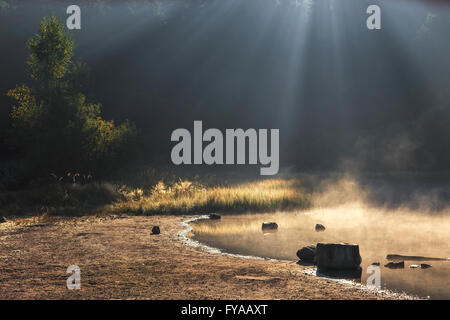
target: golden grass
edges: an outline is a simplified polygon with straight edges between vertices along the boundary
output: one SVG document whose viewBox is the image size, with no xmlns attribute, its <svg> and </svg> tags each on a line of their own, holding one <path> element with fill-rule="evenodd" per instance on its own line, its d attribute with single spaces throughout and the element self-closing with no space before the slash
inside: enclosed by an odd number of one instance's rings
<svg viewBox="0 0 450 320">
<path fill-rule="evenodd" d="M 166 172 L 146 171 L 113 182 L 77 181 L 63 181 L 59 179 L 55 182 L 37 187 L 21 190 L 0 192 L 0 216 L 13 216 L 17 217 L 47 215 L 52 216 L 83 216 L 97 214 L 130 214 L 137 215 L 172 214 L 177 215 L 219 212 L 223 213 L 270 212 L 311 207 L 312 202 L 311 195 L 304 191 L 300 179 L 262 179 L 244 182 L 231 182 L 225 177 L 195 176 L 184 180 Z"/>
<path fill-rule="evenodd" d="M 310 197 L 300 189 L 298 180 L 294 179 L 287 180 L 279 179 L 272 179 L 227 186 L 219 186 L 205 187 L 199 184 L 181 180 L 174 184 L 169 186 L 160 181 L 148 192 L 140 189 L 122 190 L 123 195 L 127 200 L 114 205 L 114 211 L 138 214 L 182 214 L 224 212 L 234 213 L 249 212 L 270 212 L 278 210 L 286 210 L 310 207 L 311 203 Z"/>
</svg>

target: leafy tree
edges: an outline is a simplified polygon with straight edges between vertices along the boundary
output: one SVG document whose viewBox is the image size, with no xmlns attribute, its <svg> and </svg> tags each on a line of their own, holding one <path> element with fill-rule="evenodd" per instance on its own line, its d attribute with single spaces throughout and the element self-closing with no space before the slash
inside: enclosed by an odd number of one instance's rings
<svg viewBox="0 0 450 320">
<path fill-rule="evenodd" d="M 88 71 L 86 64 L 72 62 L 74 43 L 70 36 L 65 31 L 62 23 L 53 16 L 42 20 L 38 34 L 28 41 L 27 46 L 30 51 L 30 56 L 28 61 L 30 78 L 36 81 L 37 86 L 33 87 L 22 85 L 8 92 L 9 96 L 15 99 L 16 103 L 9 116 L 12 122 L 10 140 L 13 145 L 22 152 L 26 165 L 33 175 L 62 174 L 69 172 L 105 174 L 121 163 L 125 156 L 129 157 L 137 131 L 133 123 L 126 121 L 119 126 L 112 121 L 104 120 L 101 116 L 101 105 L 87 103 L 85 95 L 80 91 L 86 88 L 83 82 Z"/>
</svg>

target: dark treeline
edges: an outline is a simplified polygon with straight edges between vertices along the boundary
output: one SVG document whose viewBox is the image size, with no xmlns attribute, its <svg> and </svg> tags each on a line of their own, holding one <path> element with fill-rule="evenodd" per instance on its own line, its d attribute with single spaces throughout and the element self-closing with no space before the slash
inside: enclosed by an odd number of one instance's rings
<svg viewBox="0 0 450 320">
<path fill-rule="evenodd" d="M 366 7 L 375 1 L 332 0 L 303 1 L 240 0 L 214 1 L 79 1 L 82 11 L 82 30 L 71 32 L 76 43 L 75 59 L 83 59 L 91 68 L 90 80 L 84 88 L 89 99 L 102 104 L 105 118 L 120 121 L 128 117 L 140 129 L 142 149 L 146 162 L 170 164 L 170 133 L 177 128 L 184 127 L 192 130 L 193 120 L 202 120 L 206 127 L 229 128 L 280 128 L 280 161 L 283 166 L 293 165 L 302 170 L 328 170 L 357 169 L 374 171 L 441 171 L 450 169 L 450 59 L 450 43 L 447 38 L 450 27 L 450 11 L 448 7 L 410 1 L 376 1 L 382 8 L 382 31 L 369 31 L 366 27 Z M 5 133 L 8 126 L 8 114 L 13 103 L 4 93 L 21 83 L 27 83 L 25 64 L 27 58 L 26 41 L 35 33 L 41 19 L 53 13 L 65 22 L 65 10 L 71 1 L 24 1 L 0 0 L 0 71 L 2 154 L 3 158 L 14 158 L 14 153 L 7 146 Z"/>
</svg>

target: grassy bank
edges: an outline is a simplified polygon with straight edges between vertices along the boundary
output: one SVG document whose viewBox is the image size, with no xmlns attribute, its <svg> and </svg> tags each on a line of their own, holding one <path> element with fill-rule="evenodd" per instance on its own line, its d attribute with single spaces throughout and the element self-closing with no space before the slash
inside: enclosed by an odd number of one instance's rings
<svg viewBox="0 0 450 320">
<path fill-rule="evenodd" d="M 67 216 L 78 216 L 105 213 L 140 215 L 167 214 L 188 214 L 218 212 L 222 213 L 267 212 L 311 207 L 311 196 L 302 189 L 300 179 L 268 179 L 236 181 L 232 179 L 228 180 L 223 177 L 217 177 L 198 176 L 181 178 L 172 174 L 153 171 L 107 182 L 87 181 L 71 176 L 38 186 L 13 191 L 7 190 L 0 191 L 0 216 L 58 215 Z"/>
<path fill-rule="evenodd" d="M 265 212 L 309 207 L 311 203 L 310 197 L 300 190 L 298 181 L 294 179 L 289 180 L 274 179 L 250 182 L 226 186 L 204 186 L 200 184 L 181 180 L 171 185 L 167 185 L 160 181 L 150 190 L 146 192 L 140 188 L 124 194 L 127 199 L 113 206 L 115 211 L 137 214 L 182 214 L 220 212 L 229 213 L 252 212 Z"/>
</svg>

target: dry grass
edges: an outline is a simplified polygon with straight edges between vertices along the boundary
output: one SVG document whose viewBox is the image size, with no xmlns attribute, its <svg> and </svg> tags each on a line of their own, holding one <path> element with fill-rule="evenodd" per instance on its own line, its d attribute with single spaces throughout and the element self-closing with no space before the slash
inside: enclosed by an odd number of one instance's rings
<svg viewBox="0 0 450 320">
<path fill-rule="evenodd" d="M 272 179 L 234 185 L 205 187 L 200 184 L 181 180 L 171 185 L 167 185 L 160 180 L 151 190 L 147 191 L 141 189 L 121 190 L 127 200 L 114 205 L 114 211 L 138 214 L 180 214 L 222 212 L 240 213 L 245 212 L 267 212 L 310 207 L 311 203 L 310 197 L 300 189 L 299 181 L 295 179 L 288 180 Z"/>
<path fill-rule="evenodd" d="M 53 216 L 81 216 L 106 213 L 119 214 L 147 215 L 162 214 L 190 214 L 219 212 L 223 213 L 266 212 L 304 208 L 310 207 L 312 203 L 311 196 L 303 189 L 300 179 L 266 179 L 250 180 L 227 175 L 219 176 L 203 175 L 185 176 L 181 178 L 172 172 L 160 171 L 153 169 L 147 169 L 129 174 L 108 182 L 101 182 L 89 180 L 75 179 L 76 175 L 70 174 L 66 177 L 56 178 L 51 182 L 37 186 L 14 191 L 8 190 L 0 191 L 0 216 L 11 217 L 48 215 Z"/>
</svg>

